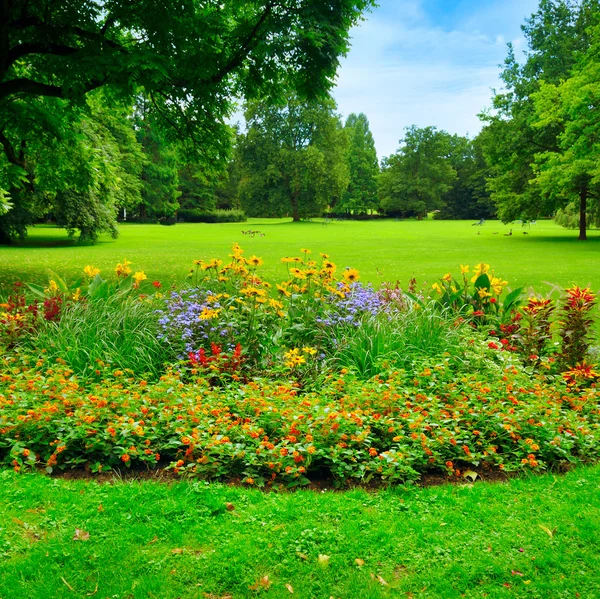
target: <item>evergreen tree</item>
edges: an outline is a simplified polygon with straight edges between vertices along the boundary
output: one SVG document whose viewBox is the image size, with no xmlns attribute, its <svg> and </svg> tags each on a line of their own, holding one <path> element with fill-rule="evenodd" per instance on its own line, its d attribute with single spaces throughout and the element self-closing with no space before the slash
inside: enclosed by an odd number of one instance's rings
<svg viewBox="0 0 600 599">
<path fill-rule="evenodd" d="M 374 141 L 366 115 L 361 114 L 350 114 L 345 123 L 345 129 L 348 135 L 349 145 L 347 157 L 350 181 L 342 199 L 335 207 L 336 211 L 360 214 L 376 210 L 380 207 L 377 191 L 377 177 L 379 173 L 379 166 Z"/>
</svg>

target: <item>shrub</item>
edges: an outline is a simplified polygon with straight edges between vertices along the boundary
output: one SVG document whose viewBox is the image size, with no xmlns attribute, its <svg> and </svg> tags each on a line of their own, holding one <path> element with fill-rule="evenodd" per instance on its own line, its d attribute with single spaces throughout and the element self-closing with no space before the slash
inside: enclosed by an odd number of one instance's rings
<svg viewBox="0 0 600 599">
<path fill-rule="evenodd" d="M 2 358 L 0 385 L 0 462 L 19 470 L 32 466 L 61 469 L 86 466 L 97 472 L 103 468 L 168 465 L 177 472 L 204 478 L 237 478 L 249 484 L 300 484 L 312 476 L 333 476 L 338 482 L 379 480 L 392 482 L 417 479 L 423 472 L 434 471 L 458 477 L 471 468 L 538 471 L 568 463 L 578 463 L 597 455 L 600 442 L 600 418 L 597 389 L 581 389 L 557 379 L 547 379 L 513 364 L 494 373 L 456 373 L 445 359 L 424 363 L 411 374 L 397 370 L 361 383 L 348 373 L 328 374 L 319 390 L 301 393 L 295 383 L 284 380 L 256 381 L 213 390 L 203 376 L 184 381 L 177 372 L 169 372 L 154 384 L 138 381 L 121 370 L 103 369 L 103 380 L 86 389 L 66 367 L 21 355 Z"/>
<path fill-rule="evenodd" d="M 179 221 L 194 223 L 212 223 L 245 222 L 247 218 L 246 214 L 240 210 L 216 210 L 211 212 L 207 212 L 191 209 L 180 209 L 177 216 Z"/>
<path fill-rule="evenodd" d="M 156 305 L 151 298 L 125 297 L 115 296 L 95 301 L 75 303 L 66 309 L 59 322 L 49 321 L 41 322 L 36 337 L 29 337 L 29 344 L 47 355 L 53 361 L 60 358 L 75 373 L 82 377 L 94 376 L 99 364 L 105 363 L 114 368 L 135 372 L 137 377 L 156 379 L 164 372 L 164 363 L 176 359 L 159 338 L 159 328 L 156 318 Z"/>
</svg>

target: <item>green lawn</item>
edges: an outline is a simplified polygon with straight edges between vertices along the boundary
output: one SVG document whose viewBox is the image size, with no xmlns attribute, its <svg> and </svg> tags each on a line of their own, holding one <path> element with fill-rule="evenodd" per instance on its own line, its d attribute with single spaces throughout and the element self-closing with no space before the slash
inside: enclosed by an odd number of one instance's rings
<svg viewBox="0 0 600 599">
<path fill-rule="evenodd" d="M 253 219 L 246 223 L 224 224 L 179 224 L 173 227 L 154 225 L 122 225 L 119 240 L 104 238 L 95 246 L 80 247 L 69 242 L 63 230 L 46 227 L 32 228 L 27 243 L 13 247 L 0 247 L 0 292 L 5 294 L 14 280 L 45 281 L 47 269 L 53 269 L 74 279 L 88 263 L 108 270 L 124 258 L 131 260 L 135 269 L 144 269 L 150 278 L 168 282 L 183 281 L 192 260 L 217 256 L 225 258 L 232 243 L 237 241 L 246 249 L 247 255 L 255 254 L 265 259 L 264 273 L 271 279 L 282 277 L 285 271 L 278 258 L 287 255 L 297 255 L 302 247 L 326 253 L 341 267 L 353 266 L 361 270 L 363 282 L 400 281 L 404 286 L 412 275 L 421 282 L 429 282 L 451 270 L 458 273 L 460 264 L 490 263 L 513 287 L 533 285 L 542 292 L 549 292 L 554 284 L 562 286 L 574 283 L 600 289 L 600 231 L 591 231 L 589 242 L 579 242 L 575 231 L 564 229 L 549 221 L 540 221 L 529 229 L 489 221 L 482 227 L 472 226 L 472 221 L 421 221 L 332 222 L 326 225 L 320 221 L 292 223 L 288 220 Z M 240 232 L 250 229 L 262 231 L 265 237 L 244 235 Z M 513 236 L 504 236 L 512 228 Z"/>
<path fill-rule="evenodd" d="M 94 597 L 115 599 L 296 598 L 374 599 L 379 598 L 570 598 L 595 599 L 600 588 L 600 466 L 577 469 L 564 477 L 544 476 L 501 483 L 423 488 L 398 487 L 373 493 L 364 491 L 271 493 L 199 482 L 176 483 L 67 481 L 7 472 L 0 473 L 0 598 L 5 599 L 50 599 Z"/>
</svg>

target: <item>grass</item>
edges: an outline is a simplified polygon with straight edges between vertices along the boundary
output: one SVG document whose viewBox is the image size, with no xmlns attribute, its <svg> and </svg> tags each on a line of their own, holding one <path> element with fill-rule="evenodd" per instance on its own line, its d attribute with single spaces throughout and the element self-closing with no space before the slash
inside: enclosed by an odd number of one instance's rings
<svg viewBox="0 0 600 599">
<path fill-rule="evenodd" d="M 504 236 L 512 228 L 490 220 L 482 227 L 473 227 L 471 221 L 417 221 L 333 222 L 326 225 L 319 221 L 298 223 L 273 219 L 252 219 L 246 223 L 216 224 L 179 224 L 173 227 L 122 224 L 120 239 L 102 238 L 96 246 L 77 246 L 69 242 L 64 230 L 44 226 L 33 228 L 26 243 L 12 247 L 0 246 L 0 295 L 5 295 L 14 281 L 46 282 L 48 269 L 56 270 L 74 280 L 88 263 L 109 271 L 125 257 L 133 261 L 134 268 L 145 270 L 151 280 L 158 279 L 165 283 L 183 281 L 193 260 L 199 258 L 226 257 L 232 243 L 239 242 L 246 250 L 246 255 L 256 254 L 267 260 L 263 272 L 272 279 L 280 279 L 285 271 L 279 260 L 284 255 L 298 255 L 300 247 L 328 253 L 340 267 L 353 266 L 361 271 L 362 280 L 376 283 L 399 280 L 405 286 L 411 276 L 430 283 L 448 271 L 458 272 L 459 264 L 490 263 L 513 287 L 533 285 L 542 292 L 550 292 L 554 285 L 564 286 L 574 283 L 600 289 L 600 271 L 597 266 L 600 255 L 600 231 L 591 231 L 587 242 L 579 242 L 574 231 L 561 228 L 550 221 L 539 221 L 523 234 L 520 226 L 512 226 L 513 236 Z M 264 233 L 264 237 L 243 235 L 249 228 Z"/>
<path fill-rule="evenodd" d="M 110 363 L 113 368 L 130 369 L 140 376 L 158 377 L 163 372 L 162 363 L 173 356 L 169 354 L 169 349 L 157 336 L 159 332 L 155 304 L 138 302 L 134 298 L 124 299 L 114 296 L 104 300 L 97 300 L 88 304 L 74 303 L 62 316 L 60 322 L 49 321 L 41 323 L 36 336 L 30 338 L 32 349 L 44 351 L 48 359 L 53 362 L 58 358 L 64 359 L 78 375 L 85 377 L 96 369 L 98 360 Z"/>
<path fill-rule="evenodd" d="M 310 491 L 265 494 L 254 490 L 195 482 L 162 483 L 154 481 L 70 481 L 29 474 L 0 473 L 0 596 L 4 599 L 52 599 L 87 597 L 126 599 L 320 598 L 375 599 L 392 597 L 427 598 L 594 598 L 600 586 L 600 550 L 597 542 L 600 517 L 600 466 L 578 469 L 564 476 L 533 477 L 501 483 L 480 483 L 428 488 L 399 487 L 373 492 L 357 489 L 345 493 Z"/>
</svg>

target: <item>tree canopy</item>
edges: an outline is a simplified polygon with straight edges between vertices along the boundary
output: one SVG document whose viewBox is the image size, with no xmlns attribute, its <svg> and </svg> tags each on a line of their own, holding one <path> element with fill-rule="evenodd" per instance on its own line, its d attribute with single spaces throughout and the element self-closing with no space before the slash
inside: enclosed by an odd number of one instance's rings
<svg viewBox="0 0 600 599">
<path fill-rule="evenodd" d="M 335 103 L 330 99 L 305 102 L 296 97 L 290 97 L 284 106 L 274 106 L 261 102 L 250 103 L 246 108 L 247 133 L 240 139 L 240 153 L 243 172 L 240 187 L 240 197 L 242 206 L 250 216 L 282 216 L 290 214 L 296 222 L 302 217 L 317 216 L 328 206 L 338 202 L 348 185 L 348 171 L 346 162 L 347 136 L 335 111 Z"/>
<path fill-rule="evenodd" d="M 114 207 L 96 180 L 78 188 L 67 177 L 46 188 L 41 172 L 47 170 L 45 152 L 81 149 L 71 141 L 81 135 L 80 128 L 95 117 L 91 93 L 111 109 L 129 107 L 142 96 L 167 135 L 208 165 L 226 161 L 232 136 L 225 120 L 232 112 L 235 99 L 284 98 L 291 90 L 304 98 L 322 97 L 331 87 L 341 56 L 348 50 L 348 31 L 375 2 L 368 0 L 231 0 L 227 2 L 188 0 L 179 1 L 123 0 L 11 0 L 0 3 L 0 144 L 3 152 L 0 164 L 0 188 L 10 192 L 15 207 L 0 219 L 0 236 L 22 235 L 27 224 L 47 206 L 50 196 L 56 205 L 67 191 L 83 197 L 94 192 L 103 212 L 112 213 Z"/>
<path fill-rule="evenodd" d="M 564 120 L 541 114 L 544 101 L 540 96 L 536 104 L 534 99 L 543 86 L 556 86 L 570 77 L 580 55 L 585 54 L 590 44 L 589 28 L 596 23 L 600 14 L 600 3 L 596 0 L 541 0 L 538 10 L 526 22 L 523 29 L 528 45 L 524 63 L 518 61 L 511 45 L 502 76 L 505 89 L 494 96 L 492 111 L 482 115 L 486 125 L 481 138 L 486 157 L 491 169 L 488 187 L 497 206 L 499 215 L 505 222 L 522 218 L 528 219 L 554 212 L 572 201 L 572 190 L 568 193 L 564 185 L 554 189 L 550 183 L 548 165 L 555 162 L 551 155 L 563 153 L 564 147 Z M 552 87 L 547 87 L 542 97 L 547 98 Z"/>
<path fill-rule="evenodd" d="M 429 211 L 441 208 L 443 195 L 451 189 L 456 173 L 449 161 L 451 146 L 451 137 L 446 131 L 439 131 L 434 127 L 420 128 L 413 126 L 406 129 L 399 151 L 384 161 L 379 181 L 379 195 L 382 206 L 388 214 L 403 216 L 423 216 Z"/>
<path fill-rule="evenodd" d="M 379 168 L 377 154 L 373 137 L 369 127 L 369 121 L 364 113 L 348 115 L 345 125 L 349 144 L 347 158 L 349 173 L 349 184 L 341 200 L 335 207 L 336 211 L 341 211 L 361 214 L 371 210 L 379 209 L 379 201 L 377 191 L 377 177 L 379 173 Z"/>
</svg>

